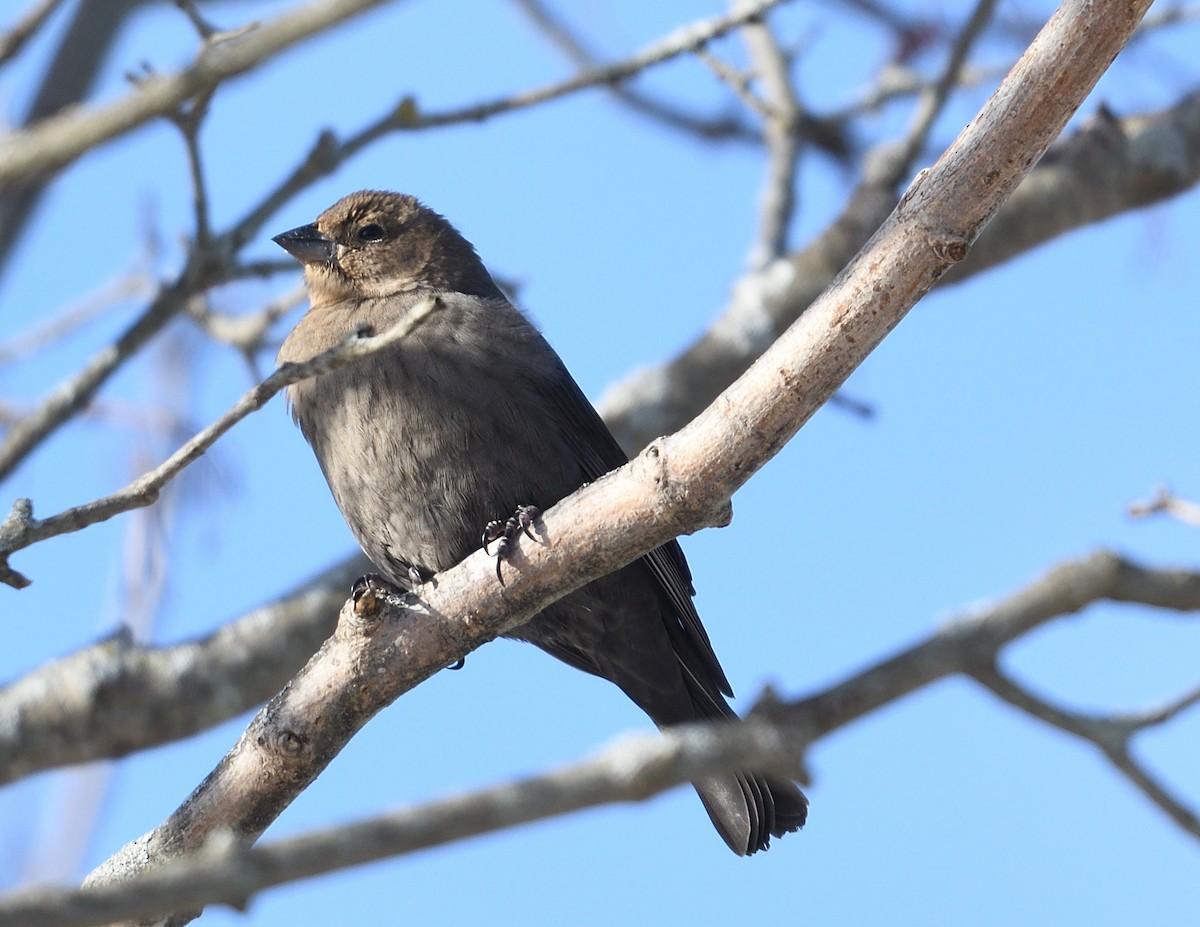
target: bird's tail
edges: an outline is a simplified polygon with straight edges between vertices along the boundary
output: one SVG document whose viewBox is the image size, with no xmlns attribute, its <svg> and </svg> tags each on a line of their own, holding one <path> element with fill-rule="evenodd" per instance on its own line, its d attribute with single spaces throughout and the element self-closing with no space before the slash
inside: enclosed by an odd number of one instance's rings
<svg viewBox="0 0 1200 927">
<path fill-rule="evenodd" d="M 807 816 L 807 799 L 793 782 L 746 773 L 737 773 L 710 777 L 694 782 L 694 786 L 716 829 L 734 853 L 745 856 L 768 848 L 771 836 L 780 837 L 803 827 Z"/>
<path fill-rule="evenodd" d="M 807 818 L 808 800 L 796 784 L 787 779 L 740 771 L 736 773 L 709 777 L 693 782 L 694 786 L 715 827 L 732 851 L 742 857 L 768 848 L 772 836 L 779 837 L 802 828 Z M 696 719 L 742 723 L 721 695 L 692 674 L 684 673 Z"/>
</svg>

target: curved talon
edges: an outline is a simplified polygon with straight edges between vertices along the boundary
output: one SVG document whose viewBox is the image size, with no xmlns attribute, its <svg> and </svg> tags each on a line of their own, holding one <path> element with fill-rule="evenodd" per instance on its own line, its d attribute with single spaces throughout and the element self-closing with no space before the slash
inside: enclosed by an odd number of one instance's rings
<svg viewBox="0 0 1200 927">
<path fill-rule="evenodd" d="M 532 541 L 536 542 L 537 539 L 531 530 L 534 521 L 541 515 L 541 511 L 539 507 L 532 505 L 523 505 L 517 510 L 516 517 L 523 533 Z"/>
<path fill-rule="evenodd" d="M 488 546 L 491 543 L 503 538 L 505 533 L 506 523 L 498 520 L 493 520 L 488 522 L 484 529 L 482 536 L 482 546 L 485 553 L 490 553 Z"/>
<path fill-rule="evenodd" d="M 519 533 L 523 533 L 532 541 L 538 541 L 531 529 L 533 523 L 541 514 L 541 509 L 535 505 L 518 505 L 514 514 L 504 521 L 498 520 L 491 521 L 485 526 L 482 536 L 482 546 L 485 552 L 490 554 L 489 543 L 498 542 L 495 555 L 497 559 L 496 570 L 497 579 L 503 586 L 502 563 L 509 557 L 513 541 Z"/>
<path fill-rule="evenodd" d="M 463 669 L 465 665 L 465 657 L 461 657 L 453 664 L 449 665 L 446 669 L 452 671 L 457 671 Z"/>
<path fill-rule="evenodd" d="M 351 595 L 357 602 L 368 590 L 384 596 L 395 595 L 400 593 L 396 586 L 377 573 L 368 573 L 362 575 L 355 580 L 351 588 Z"/>
</svg>

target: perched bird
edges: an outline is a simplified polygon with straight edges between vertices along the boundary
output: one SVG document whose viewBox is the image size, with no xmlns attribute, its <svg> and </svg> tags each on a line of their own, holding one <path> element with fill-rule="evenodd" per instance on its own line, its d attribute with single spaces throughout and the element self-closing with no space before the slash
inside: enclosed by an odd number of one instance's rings
<svg viewBox="0 0 1200 927">
<path fill-rule="evenodd" d="M 409 195 L 363 190 L 341 199 L 311 224 L 282 233 L 273 239 L 303 264 L 311 307 L 281 346 L 279 362 L 305 361 L 359 330 L 385 331 L 425 297 L 439 296 L 442 306 L 414 332 L 388 349 L 287 389 L 292 414 L 313 449 L 344 518 L 369 559 L 390 580 L 404 587 L 455 565 L 480 546 L 485 527 L 529 504 L 547 507 L 628 460 L 548 342 L 499 289 L 472 247 L 446 220 Z M 566 596 L 507 635 L 536 645 L 570 665 L 614 682 L 661 727 L 696 721 L 736 718 L 724 698 L 733 694 L 692 602 L 692 576 L 679 545 L 672 540 L 639 560 Z M 807 800 L 793 782 L 747 772 L 705 778 L 693 783 L 716 828 L 735 854 L 750 855 L 806 822 Z"/>
</svg>

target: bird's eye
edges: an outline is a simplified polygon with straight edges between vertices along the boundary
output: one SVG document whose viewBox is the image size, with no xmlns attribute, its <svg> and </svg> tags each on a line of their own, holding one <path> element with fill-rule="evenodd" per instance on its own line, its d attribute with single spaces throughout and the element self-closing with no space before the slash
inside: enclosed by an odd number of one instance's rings
<svg viewBox="0 0 1200 927">
<path fill-rule="evenodd" d="M 385 230 L 378 224 L 371 223 L 360 227 L 357 232 L 357 238 L 363 242 L 373 242 L 385 239 Z"/>
</svg>

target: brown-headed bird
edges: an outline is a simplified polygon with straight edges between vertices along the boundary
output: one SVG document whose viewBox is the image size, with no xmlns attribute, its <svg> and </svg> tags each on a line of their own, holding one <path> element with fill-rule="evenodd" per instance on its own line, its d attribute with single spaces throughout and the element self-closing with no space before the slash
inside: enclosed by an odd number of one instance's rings
<svg viewBox="0 0 1200 927">
<path fill-rule="evenodd" d="M 524 315 L 503 295 L 472 247 L 445 219 L 408 195 L 363 190 L 341 199 L 311 224 L 284 233 L 273 239 L 302 263 L 312 306 L 283 343 L 278 361 L 305 361 L 356 332 L 387 330 L 425 297 L 438 296 L 442 306 L 411 334 L 383 351 L 287 389 L 293 415 L 316 455 L 338 506 L 366 555 L 387 578 L 402 587 L 454 566 L 479 547 L 485 527 L 529 504 L 547 507 L 627 461 L 626 456 L 553 349 Z M 572 666 L 615 683 L 662 728 L 694 721 L 735 719 L 724 697 L 733 694 L 693 604 L 691 574 L 680 547 L 674 540 L 629 565 L 568 595 L 507 635 L 536 645 Z M 718 831 L 735 854 L 751 854 L 805 823 L 807 800 L 792 782 L 747 772 L 705 778 L 693 784 Z"/>
</svg>

